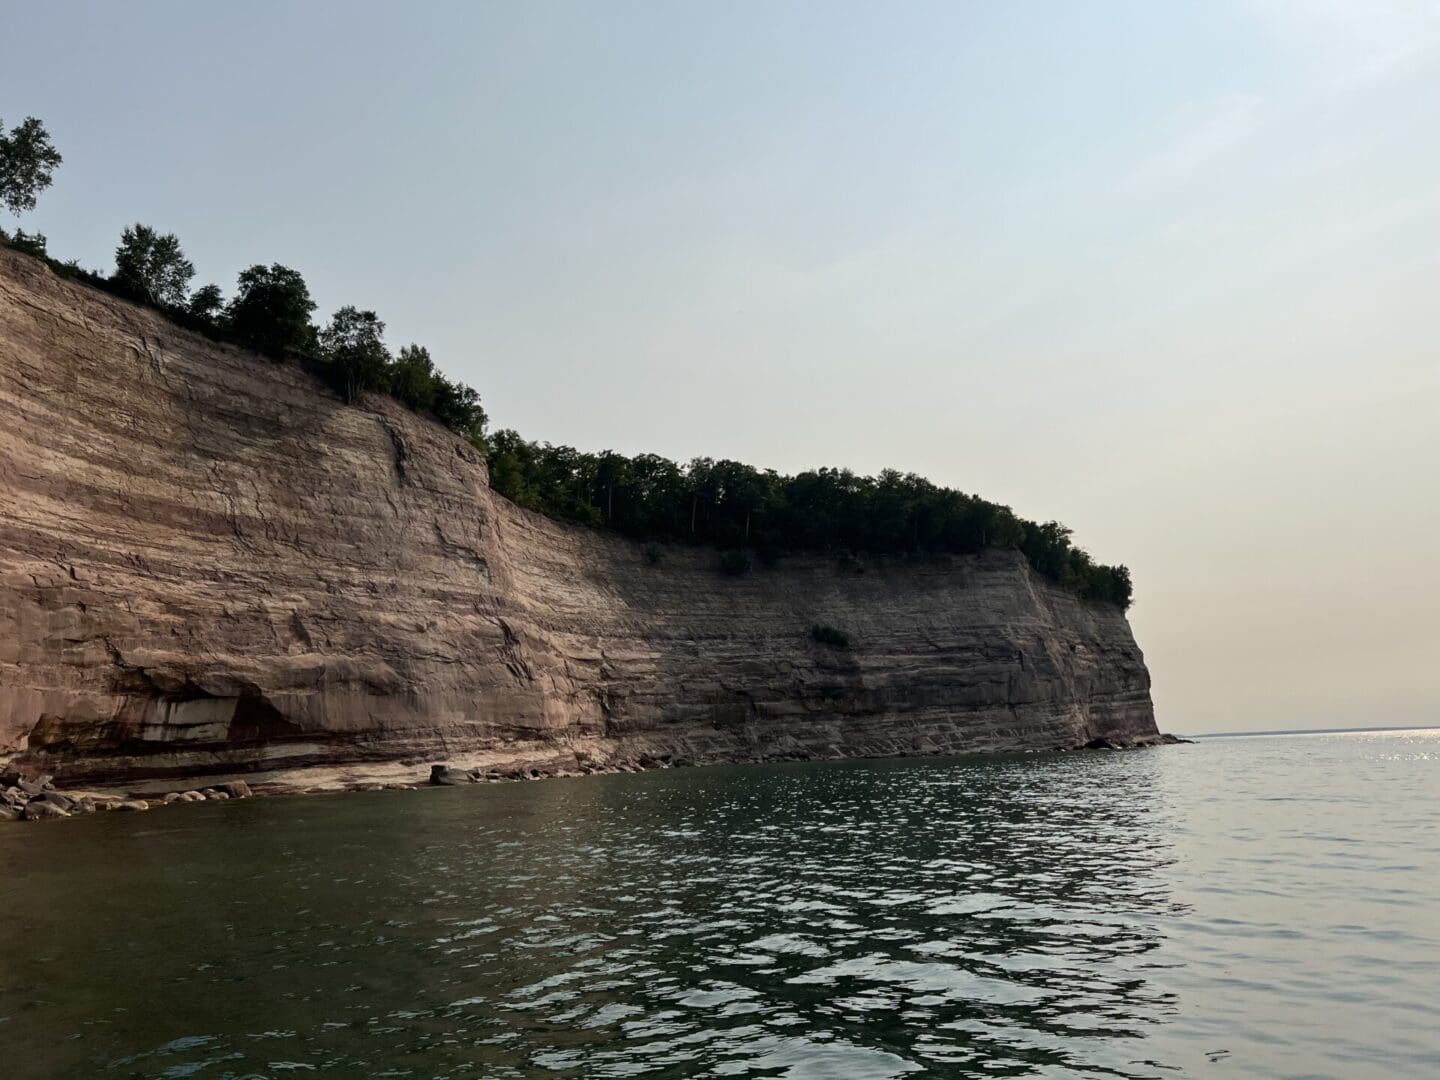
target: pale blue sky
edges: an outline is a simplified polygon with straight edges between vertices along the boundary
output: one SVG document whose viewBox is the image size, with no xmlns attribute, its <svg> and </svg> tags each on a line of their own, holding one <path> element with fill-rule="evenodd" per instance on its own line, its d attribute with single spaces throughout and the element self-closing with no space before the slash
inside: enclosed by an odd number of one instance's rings
<svg viewBox="0 0 1440 1080">
<path fill-rule="evenodd" d="M 325 314 L 346 302 L 378 309 L 397 343 L 423 341 L 447 370 L 477 386 L 498 425 L 592 449 L 728 456 L 788 471 L 819 464 L 911 469 L 1070 526 L 1097 557 L 1131 565 L 1139 597 L 1131 618 L 1151 664 L 1162 727 L 1173 731 L 1440 722 L 1440 41 L 1440 4 L 1372 1 L 1003 3 L 5 4 L 0 17 L 0 118 L 43 117 L 67 161 L 26 226 L 49 234 L 52 252 L 107 269 L 119 229 L 136 219 L 179 234 L 201 275 L 229 289 L 242 265 L 279 260 L 304 272 Z"/>
</svg>

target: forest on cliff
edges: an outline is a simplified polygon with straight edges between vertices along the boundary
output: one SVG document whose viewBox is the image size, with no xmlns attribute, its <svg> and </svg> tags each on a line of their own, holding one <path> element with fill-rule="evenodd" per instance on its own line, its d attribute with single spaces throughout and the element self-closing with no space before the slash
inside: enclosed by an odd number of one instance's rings
<svg viewBox="0 0 1440 1080">
<path fill-rule="evenodd" d="M 230 299 L 213 283 L 190 289 L 195 270 L 176 237 L 139 223 L 123 230 L 110 274 L 51 258 L 44 235 L 0 230 L 0 242 L 44 260 L 57 273 L 156 309 L 187 329 L 311 370 L 351 403 L 366 393 L 383 393 L 440 422 L 487 454 L 492 488 L 524 508 L 590 527 L 611 529 L 640 541 L 711 545 L 724 552 L 718 564 L 727 573 L 743 573 L 751 567 L 751 555 L 768 564 L 788 552 L 830 551 L 843 561 L 859 555 L 974 553 L 989 547 L 1018 549 L 1037 571 L 1087 599 L 1129 607 L 1133 588 L 1127 567 L 1099 564 L 1071 541 L 1071 530 L 1055 521 L 1041 523 L 1018 517 L 1008 507 L 892 469 L 870 477 L 833 467 L 788 476 L 735 461 L 697 458 L 684 465 L 655 454 L 591 453 L 568 446 L 527 441 L 511 430 L 488 432 L 488 416 L 475 389 L 444 376 L 425 347 L 411 343 L 392 353 L 384 339 L 385 323 L 372 311 L 343 306 L 322 326 L 312 320 L 316 306 L 301 273 L 278 263 L 240 270 Z M 28 118 L 8 133 L 0 121 L 0 203 L 17 215 L 32 208 L 62 161 L 39 120 Z"/>
</svg>

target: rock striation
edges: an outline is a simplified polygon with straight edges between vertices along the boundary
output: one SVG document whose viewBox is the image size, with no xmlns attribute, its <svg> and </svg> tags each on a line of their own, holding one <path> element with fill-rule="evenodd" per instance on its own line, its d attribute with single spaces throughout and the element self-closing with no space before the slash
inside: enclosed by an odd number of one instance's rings
<svg viewBox="0 0 1440 1080">
<path fill-rule="evenodd" d="M 784 758 L 931 754 L 1157 741 L 1147 670 L 1121 610 L 1085 602 L 1039 577 L 1013 552 L 840 564 L 830 557 L 789 558 L 737 578 L 719 574 L 715 551 L 672 547 L 653 565 L 638 544 L 524 512 L 491 492 L 482 455 L 447 431 L 381 396 L 347 406 L 306 373 L 185 332 L 153 312 L 58 277 L 37 260 L 0 248 L 0 751 L 72 783 L 378 761 L 533 760 L 578 767 Z M 844 630 L 853 646 L 841 650 L 810 639 L 816 623 Z"/>
</svg>

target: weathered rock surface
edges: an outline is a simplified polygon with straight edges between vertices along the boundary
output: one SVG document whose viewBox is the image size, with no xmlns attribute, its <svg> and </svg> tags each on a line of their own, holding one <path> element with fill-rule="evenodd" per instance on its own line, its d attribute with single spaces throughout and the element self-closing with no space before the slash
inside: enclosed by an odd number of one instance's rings
<svg viewBox="0 0 1440 1080">
<path fill-rule="evenodd" d="M 474 778 L 470 773 L 442 764 L 436 764 L 431 767 L 429 784 L 440 786 L 455 786 L 474 782 Z"/>
<path fill-rule="evenodd" d="M 524 512 L 491 493 L 481 455 L 446 431 L 382 397 L 346 406 L 304 373 L 186 333 L 149 311 L 56 277 L 39 262 L 0 248 L 0 746 L 65 783 L 371 761 L 506 761 L 578 770 L 620 764 L 935 753 L 1147 742 L 1156 738 L 1146 668 L 1121 611 L 1083 602 L 1040 578 L 1014 553 L 872 562 L 859 574 L 827 558 L 790 558 L 739 578 L 719 575 L 714 551 L 676 549 L 651 566 L 638 545 Z M 814 623 L 841 627 L 855 644 L 845 652 L 809 639 Z"/>
<path fill-rule="evenodd" d="M 67 811 L 72 811 L 76 805 L 76 800 L 58 791 L 50 790 L 36 797 L 32 802 L 44 802 Z"/>
</svg>

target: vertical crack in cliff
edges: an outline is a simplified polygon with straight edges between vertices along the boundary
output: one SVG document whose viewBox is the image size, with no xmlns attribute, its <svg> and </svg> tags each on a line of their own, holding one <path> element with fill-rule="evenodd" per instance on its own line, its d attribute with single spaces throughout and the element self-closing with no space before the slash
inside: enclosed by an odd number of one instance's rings
<svg viewBox="0 0 1440 1080">
<path fill-rule="evenodd" d="M 398 481 L 403 485 L 409 481 L 407 470 L 407 463 L 410 457 L 408 444 L 403 435 L 388 419 L 382 415 L 377 414 L 379 421 L 389 438 L 392 446 L 392 465 Z"/>
<path fill-rule="evenodd" d="M 600 684 L 593 688 L 593 697 L 600 711 L 603 730 L 607 736 L 614 735 L 623 728 L 625 695 L 617 684 L 615 667 L 606 653 L 603 640 L 596 638 L 596 649 L 598 654 L 597 675 Z M 583 683 L 582 679 L 574 681 Z"/>
<path fill-rule="evenodd" d="M 314 649 L 315 643 L 299 611 L 291 611 L 290 621 L 291 629 L 295 637 L 309 649 Z"/>
<path fill-rule="evenodd" d="M 402 490 L 414 482 L 409 473 L 408 464 L 411 457 L 410 447 L 404 435 L 388 417 L 379 412 L 371 413 L 387 437 L 390 445 L 390 460 L 396 487 Z M 401 506 L 397 502 L 389 484 L 381 484 L 381 490 L 395 520 L 400 521 L 404 516 Z M 400 556 L 397 551 L 396 560 L 398 564 Z"/>
<path fill-rule="evenodd" d="M 225 514 L 235 540 L 240 547 L 249 552 L 259 554 L 258 549 L 246 535 L 241 523 L 240 511 L 236 494 L 231 490 L 231 482 L 221 475 L 221 463 L 217 461 L 210 461 L 207 466 L 213 491 L 223 500 L 225 507 Z"/>
<path fill-rule="evenodd" d="M 502 641 L 500 647 L 500 653 L 503 664 L 516 679 L 532 683 L 537 680 L 530 665 L 521 653 L 522 645 L 521 639 L 506 619 L 497 617 L 496 621 L 502 633 Z"/>
<path fill-rule="evenodd" d="M 254 494 L 254 509 L 255 515 L 260 521 L 267 540 L 274 546 L 280 538 L 278 530 L 274 524 L 264 511 L 262 494 L 258 483 L 253 474 L 247 477 Z"/>
<path fill-rule="evenodd" d="M 137 325 L 137 320 L 128 317 L 125 322 L 140 344 L 127 343 L 127 347 L 143 361 L 142 372 L 147 370 L 154 380 L 165 386 L 167 390 L 171 388 L 171 382 L 165 370 L 165 366 L 158 345 L 152 346 L 143 328 Z"/>
</svg>

